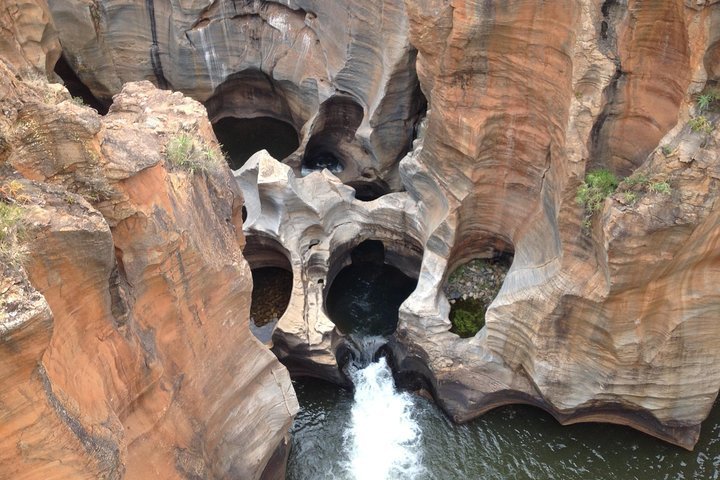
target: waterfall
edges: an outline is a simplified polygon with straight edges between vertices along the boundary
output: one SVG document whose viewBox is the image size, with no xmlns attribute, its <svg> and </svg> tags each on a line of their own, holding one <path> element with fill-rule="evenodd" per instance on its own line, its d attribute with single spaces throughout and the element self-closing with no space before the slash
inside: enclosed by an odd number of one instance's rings
<svg viewBox="0 0 720 480">
<path fill-rule="evenodd" d="M 420 439 L 420 430 L 412 415 L 413 399 L 409 394 L 399 392 L 395 389 L 392 373 L 385 359 L 385 357 L 361 369 L 355 364 L 348 366 L 349 374 L 355 386 L 354 402 L 352 406 L 350 423 L 344 435 L 344 443 L 348 458 L 345 468 L 354 480 L 395 480 L 414 479 L 422 473 Z"/>
</svg>

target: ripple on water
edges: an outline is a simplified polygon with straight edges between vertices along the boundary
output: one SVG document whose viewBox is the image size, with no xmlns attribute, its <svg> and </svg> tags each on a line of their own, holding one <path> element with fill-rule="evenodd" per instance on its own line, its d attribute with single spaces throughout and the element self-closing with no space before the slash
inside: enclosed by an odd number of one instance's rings
<svg viewBox="0 0 720 480">
<path fill-rule="evenodd" d="M 465 425 L 454 425 L 428 399 L 412 396 L 413 415 L 421 431 L 419 447 L 425 472 L 417 476 L 417 480 L 494 479 L 615 480 L 635 480 L 720 479 L 720 404 L 716 405 L 705 423 L 696 449 L 691 453 L 625 427 L 606 424 L 580 424 L 563 427 L 544 411 L 526 406 L 508 406 L 493 411 Z M 304 380 L 295 382 L 301 409 L 293 428 L 293 442 L 287 478 L 291 480 L 345 479 L 352 478 L 341 467 L 350 458 L 343 446 L 343 434 L 348 426 L 353 400 L 352 393 L 322 382 Z"/>
</svg>

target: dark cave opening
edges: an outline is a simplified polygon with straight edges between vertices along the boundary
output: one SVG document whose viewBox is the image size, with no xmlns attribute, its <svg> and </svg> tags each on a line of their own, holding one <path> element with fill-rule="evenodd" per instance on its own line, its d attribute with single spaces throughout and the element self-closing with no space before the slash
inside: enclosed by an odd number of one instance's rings
<svg viewBox="0 0 720 480">
<path fill-rule="evenodd" d="M 387 184 L 380 179 L 373 181 L 356 181 L 347 183 L 348 186 L 352 187 L 355 191 L 355 197 L 356 199 L 364 202 L 373 201 L 391 192 L 391 191 Z"/>
<path fill-rule="evenodd" d="M 257 338 L 267 344 L 271 339 L 273 330 L 289 305 L 292 291 L 293 281 L 292 267 L 289 258 L 289 253 L 276 241 L 270 238 L 256 235 L 246 237 L 246 244 L 243 254 L 250 265 L 253 281 L 253 287 L 250 314 L 250 329 Z"/>
<path fill-rule="evenodd" d="M 71 67 L 63 53 L 58 60 L 54 68 L 54 72 L 60 77 L 72 97 L 81 99 L 84 104 L 93 108 L 101 115 L 105 115 L 108 111 L 110 103 L 102 101 L 96 97 L 86 85 L 82 81 Z"/>
<path fill-rule="evenodd" d="M 327 169 L 334 173 L 339 173 L 344 169 L 343 165 L 335 154 L 325 150 L 306 153 L 303 159 L 303 171 L 305 172 L 309 171 Z"/>
<path fill-rule="evenodd" d="M 336 96 L 327 100 L 321 105 L 310 136 L 301 165 L 303 175 L 315 170 L 326 168 L 334 173 L 342 172 L 352 160 L 352 150 L 357 147 L 353 145 L 355 138 L 355 134 L 363 118 L 363 109 L 358 102 L 348 96 Z"/>
<path fill-rule="evenodd" d="M 417 284 L 417 278 L 409 276 L 400 269 L 386 262 L 388 256 L 384 244 L 377 240 L 366 240 L 350 251 L 351 263 L 339 271 L 326 290 L 325 308 L 331 321 L 335 324 L 339 331 L 345 334 L 376 335 L 390 335 L 395 331 L 398 321 L 399 307 L 414 290 Z"/>
<path fill-rule="evenodd" d="M 227 157 L 231 168 L 235 170 L 240 169 L 252 155 L 261 150 L 266 149 L 274 158 L 281 161 L 299 147 L 298 133 L 292 125 L 284 121 L 271 117 L 239 118 L 229 116 L 220 119 L 213 124 L 214 131 Z"/>
</svg>

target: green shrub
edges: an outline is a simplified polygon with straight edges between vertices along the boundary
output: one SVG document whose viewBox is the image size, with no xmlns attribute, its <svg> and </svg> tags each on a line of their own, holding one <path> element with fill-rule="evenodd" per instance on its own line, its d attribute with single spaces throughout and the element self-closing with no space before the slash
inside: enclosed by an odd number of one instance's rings
<svg viewBox="0 0 720 480">
<path fill-rule="evenodd" d="M 485 311 L 487 307 L 483 302 L 473 298 L 459 299 L 451 306 L 450 319 L 452 326 L 450 331 L 465 339 L 473 336 L 485 325 Z"/>
<path fill-rule="evenodd" d="M 637 173 L 624 179 L 621 183 L 621 188 L 629 188 L 638 187 L 631 191 L 624 191 L 623 193 L 624 199 L 626 203 L 634 203 L 637 199 L 639 194 L 653 192 L 651 193 L 670 194 L 672 190 L 669 183 L 666 181 L 651 181 L 647 174 Z"/>
<path fill-rule="evenodd" d="M 638 185 L 645 186 L 650 183 L 649 178 L 646 174 L 637 173 L 625 178 L 622 182 L 624 186 L 632 187 Z"/>
<path fill-rule="evenodd" d="M 692 131 L 698 133 L 703 133 L 708 134 L 712 132 L 714 128 L 711 122 L 705 117 L 705 116 L 701 115 L 693 118 L 688 122 Z"/>
<path fill-rule="evenodd" d="M 672 149 L 669 145 L 665 145 L 661 147 L 661 149 L 662 153 L 666 156 L 668 156 L 672 153 Z"/>
<path fill-rule="evenodd" d="M 576 201 L 585 208 L 585 211 L 590 215 L 601 209 L 605 199 L 613 193 L 618 186 L 619 182 L 615 174 L 606 169 L 600 169 L 587 174 L 585 180 L 578 189 Z"/>
<path fill-rule="evenodd" d="M 24 259 L 24 250 L 21 243 L 24 230 L 23 219 L 23 209 L 17 205 L 6 203 L 0 200 L 0 262 L 15 267 L 19 266 Z"/>
<path fill-rule="evenodd" d="M 703 92 L 698 96 L 697 101 L 697 107 L 699 112 L 703 112 L 707 110 L 714 104 L 717 102 L 720 102 L 720 89 L 711 89 Z"/>
<path fill-rule="evenodd" d="M 166 157 L 170 164 L 194 173 L 198 171 L 214 173 L 220 170 L 225 160 L 222 154 L 215 148 L 207 144 L 200 139 L 186 133 L 181 133 L 170 138 L 166 147 Z"/>
<path fill-rule="evenodd" d="M 660 182 L 655 182 L 649 185 L 649 191 L 662 194 L 666 194 L 666 195 L 671 193 L 671 188 L 668 182 L 664 181 Z"/>
<path fill-rule="evenodd" d="M 636 192 L 628 191 L 623 193 L 623 197 L 626 203 L 630 204 L 634 204 L 637 200 L 637 196 Z"/>
</svg>

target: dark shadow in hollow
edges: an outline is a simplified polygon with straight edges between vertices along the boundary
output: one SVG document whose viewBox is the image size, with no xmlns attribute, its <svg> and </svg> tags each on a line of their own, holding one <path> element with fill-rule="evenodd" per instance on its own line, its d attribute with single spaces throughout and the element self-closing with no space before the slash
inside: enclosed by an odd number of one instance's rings
<svg viewBox="0 0 720 480">
<path fill-rule="evenodd" d="M 336 96 L 325 101 L 321 106 L 312 129 L 312 134 L 308 142 L 302 162 L 302 169 L 305 174 L 313 170 L 320 170 L 326 168 L 335 173 L 343 171 L 351 160 L 347 151 L 354 140 L 355 133 L 363 119 L 363 108 L 352 98 L 344 96 Z"/>
<path fill-rule="evenodd" d="M 252 272 L 253 282 L 252 300 L 250 313 L 251 321 L 251 330 L 262 342 L 269 342 L 275 326 L 287 308 L 291 297 L 293 281 L 292 269 L 287 252 L 279 243 L 269 238 L 256 235 L 246 237 L 246 245 L 243 253 L 249 264 Z"/>
<path fill-rule="evenodd" d="M 386 194 L 390 193 L 391 191 L 387 184 L 381 180 L 376 180 L 374 181 L 356 181 L 347 183 L 348 186 L 352 187 L 355 191 L 355 199 L 362 201 L 372 201 L 377 199 Z"/>
<path fill-rule="evenodd" d="M 381 241 L 367 239 L 352 250 L 351 255 L 352 263 L 340 271 L 332 282 L 326 295 L 325 306 L 329 317 L 341 332 L 347 334 L 378 335 L 390 335 L 395 331 L 398 321 L 398 311 L 400 306 L 416 287 L 418 279 L 409 277 L 397 268 L 385 263 L 385 248 Z"/>
<path fill-rule="evenodd" d="M 280 161 L 289 155 L 298 148 L 299 144 L 297 132 L 293 126 L 286 122 L 272 117 L 238 118 L 229 116 L 221 119 L 213 124 L 214 131 L 227 157 L 231 168 L 235 170 L 241 168 L 248 159 L 256 152 L 265 149 L 275 158 Z"/>
<path fill-rule="evenodd" d="M 105 115 L 108 111 L 110 103 L 102 101 L 93 95 L 90 89 L 84 84 L 71 67 L 63 54 L 58 60 L 54 68 L 54 72 L 62 79 L 65 86 L 73 98 L 81 98 L 84 104 L 93 108 L 101 115 Z"/>
</svg>

